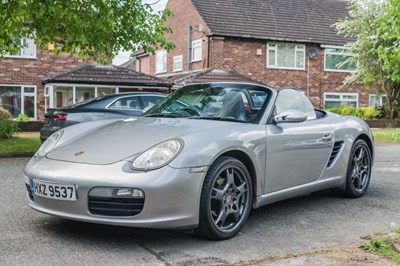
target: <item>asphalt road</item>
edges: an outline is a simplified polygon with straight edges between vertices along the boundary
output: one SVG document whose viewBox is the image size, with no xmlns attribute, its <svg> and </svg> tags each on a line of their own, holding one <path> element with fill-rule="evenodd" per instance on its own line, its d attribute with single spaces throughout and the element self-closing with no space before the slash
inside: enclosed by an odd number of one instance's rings
<svg viewBox="0 0 400 266">
<path fill-rule="evenodd" d="M 162 230 L 147 230 L 91 224 L 65 220 L 36 212 L 28 207 L 24 185 L 21 178 L 22 169 L 29 159 L 0 159 L 0 265 L 45 265 L 66 264 L 105 265 L 193 265 L 228 264 L 261 259 L 267 256 L 278 256 L 335 247 L 356 246 L 362 241 L 361 237 L 380 232 L 387 232 L 400 227 L 400 145 L 379 144 L 376 148 L 376 157 L 369 191 L 363 198 L 357 199 L 340 198 L 327 191 L 266 206 L 253 211 L 247 223 L 238 236 L 226 241 L 210 241 L 196 238 L 187 232 Z"/>
</svg>

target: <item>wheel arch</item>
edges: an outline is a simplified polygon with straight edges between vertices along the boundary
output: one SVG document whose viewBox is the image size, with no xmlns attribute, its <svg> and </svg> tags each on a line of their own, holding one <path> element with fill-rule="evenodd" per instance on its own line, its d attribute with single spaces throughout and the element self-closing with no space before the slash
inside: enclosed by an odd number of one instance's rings
<svg viewBox="0 0 400 266">
<path fill-rule="evenodd" d="M 364 140 L 367 144 L 370 150 L 371 154 L 372 164 L 374 160 L 374 149 L 372 141 L 369 136 L 365 134 L 362 134 L 358 136 L 354 141 L 354 144 L 357 140 L 361 139 Z"/>
<path fill-rule="evenodd" d="M 255 200 L 257 192 L 257 173 L 253 162 L 249 156 L 245 152 L 238 150 L 231 150 L 226 152 L 219 155 L 216 159 L 217 159 L 223 156 L 229 156 L 237 159 L 243 163 L 246 167 L 250 175 L 250 178 L 252 183 L 253 193 L 252 192 L 253 198 L 253 204 Z"/>
</svg>

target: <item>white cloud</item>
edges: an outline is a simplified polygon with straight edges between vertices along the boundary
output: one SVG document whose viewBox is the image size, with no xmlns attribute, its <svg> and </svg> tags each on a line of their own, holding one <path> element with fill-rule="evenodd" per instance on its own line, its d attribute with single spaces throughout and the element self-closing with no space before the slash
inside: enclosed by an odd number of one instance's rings
<svg viewBox="0 0 400 266">
<path fill-rule="evenodd" d="M 169 0 L 143 0 L 143 3 L 147 3 L 151 5 L 154 11 L 156 11 L 156 12 L 164 10 L 168 1 Z"/>
<path fill-rule="evenodd" d="M 113 58 L 112 63 L 113 65 L 117 65 L 118 66 L 126 62 L 130 59 L 130 56 L 131 52 L 127 51 L 129 52 L 123 51 L 121 51 Z"/>
</svg>

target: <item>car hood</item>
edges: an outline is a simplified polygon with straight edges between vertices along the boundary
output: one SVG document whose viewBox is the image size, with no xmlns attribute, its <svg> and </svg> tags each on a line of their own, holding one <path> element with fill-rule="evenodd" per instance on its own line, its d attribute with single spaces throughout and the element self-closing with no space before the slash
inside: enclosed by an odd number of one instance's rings
<svg viewBox="0 0 400 266">
<path fill-rule="evenodd" d="M 169 118 L 149 118 L 141 117 L 117 121 L 95 130 L 88 130 L 87 133 L 81 134 L 77 137 L 58 146 L 46 155 L 48 159 L 59 160 L 79 163 L 94 164 L 110 164 L 132 157 L 136 154 L 142 152 L 159 143 L 170 139 L 181 138 L 193 132 L 205 131 L 205 136 L 214 129 L 220 127 L 238 124 L 233 122 L 210 121 L 191 119 Z M 69 134 L 66 129 L 65 134 Z"/>
</svg>

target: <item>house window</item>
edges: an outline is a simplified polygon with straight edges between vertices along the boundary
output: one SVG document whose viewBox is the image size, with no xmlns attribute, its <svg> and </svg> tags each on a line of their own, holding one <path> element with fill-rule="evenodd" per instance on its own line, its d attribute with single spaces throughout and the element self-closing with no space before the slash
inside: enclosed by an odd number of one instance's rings
<svg viewBox="0 0 400 266">
<path fill-rule="evenodd" d="M 35 44 L 33 39 L 16 39 L 16 42 L 24 46 L 18 51 L 16 53 L 7 55 L 7 57 L 24 58 L 36 58 L 36 44 Z"/>
<path fill-rule="evenodd" d="M 50 103 L 50 108 L 58 108 L 71 105 L 74 104 L 74 99 L 73 94 L 74 96 L 74 87 L 72 86 L 54 86 L 53 93 L 53 102 L 52 106 Z"/>
<path fill-rule="evenodd" d="M 385 101 L 387 96 L 385 95 L 370 94 L 369 97 L 369 106 L 378 106 L 383 105 Z"/>
<path fill-rule="evenodd" d="M 100 97 L 101 96 L 115 94 L 116 92 L 116 88 L 114 87 L 97 87 L 97 97 Z"/>
<path fill-rule="evenodd" d="M 324 105 L 325 109 L 333 108 L 343 106 L 358 107 L 358 93 L 325 93 L 324 96 Z"/>
<path fill-rule="evenodd" d="M 156 73 L 163 73 L 167 71 L 167 54 L 166 50 L 160 50 L 156 52 Z"/>
<path fill-rule="evenodd" d="M 35 120 L 37 116 L 36 105 L 37 101 L 36 94 L 36 86 L 21 86 L 17 85 L 17 86 L 0 85 L 0 107 L 8 110 L 11 114 L 13 118 L 17 118 L 19 114 L 26 114 L 30 119 Z"/>
<path fill-rule="evenodd" d="M 326 46 L 321 46 L 326 49 L 324 49 L 324 70 L 326 71 L 347 72 L 351 72 L 355 70 L 357 66 L 356 62 L 353 62 L 342 64 L 344 62 L 349 58 L 354 56 L 354 54 L 346 53 L 347 49 L 343 48 L 344 47 Z"/>
<path fill-rule="evenodd" d="M 183 56 L 181 55 L 177 55 L 179 56 L 174 56 L 173 59 L 173 71 L 182 71 L 183 67 Z"/>
<path fill-rule="evenodd" d="M 117 87 L 107 86 L 83 85 L 78 86 L 70 85 L 60 85 L 46 86 L 45 89 L 46 112 L 48 108 L 59 108 L 85 102 L 93 99 L 96 97 L 100 97 L 105 95 L 109 95 L 117 93 Z"/>
<path fill-rule="evenodd" d="M 95 87 L 75 87 L 75 103 L 85 102 L 91 99 L 95 98 Z"/>
<path fill-rule="evenodd" d="M 191 61 L 193 62 L 197 61 L 201 61 L 202 59 L 202 39 L 199 39 L 192 42 L 192 46 Z"/>
<path fill-rule="evenodd" d="M 305 70 L 305 44 L 287 43 L 267 43 L 267 67 L 270 68 L 287 69 L 291 69 L 298 70 L 296 69 Z"/>
</svg>

